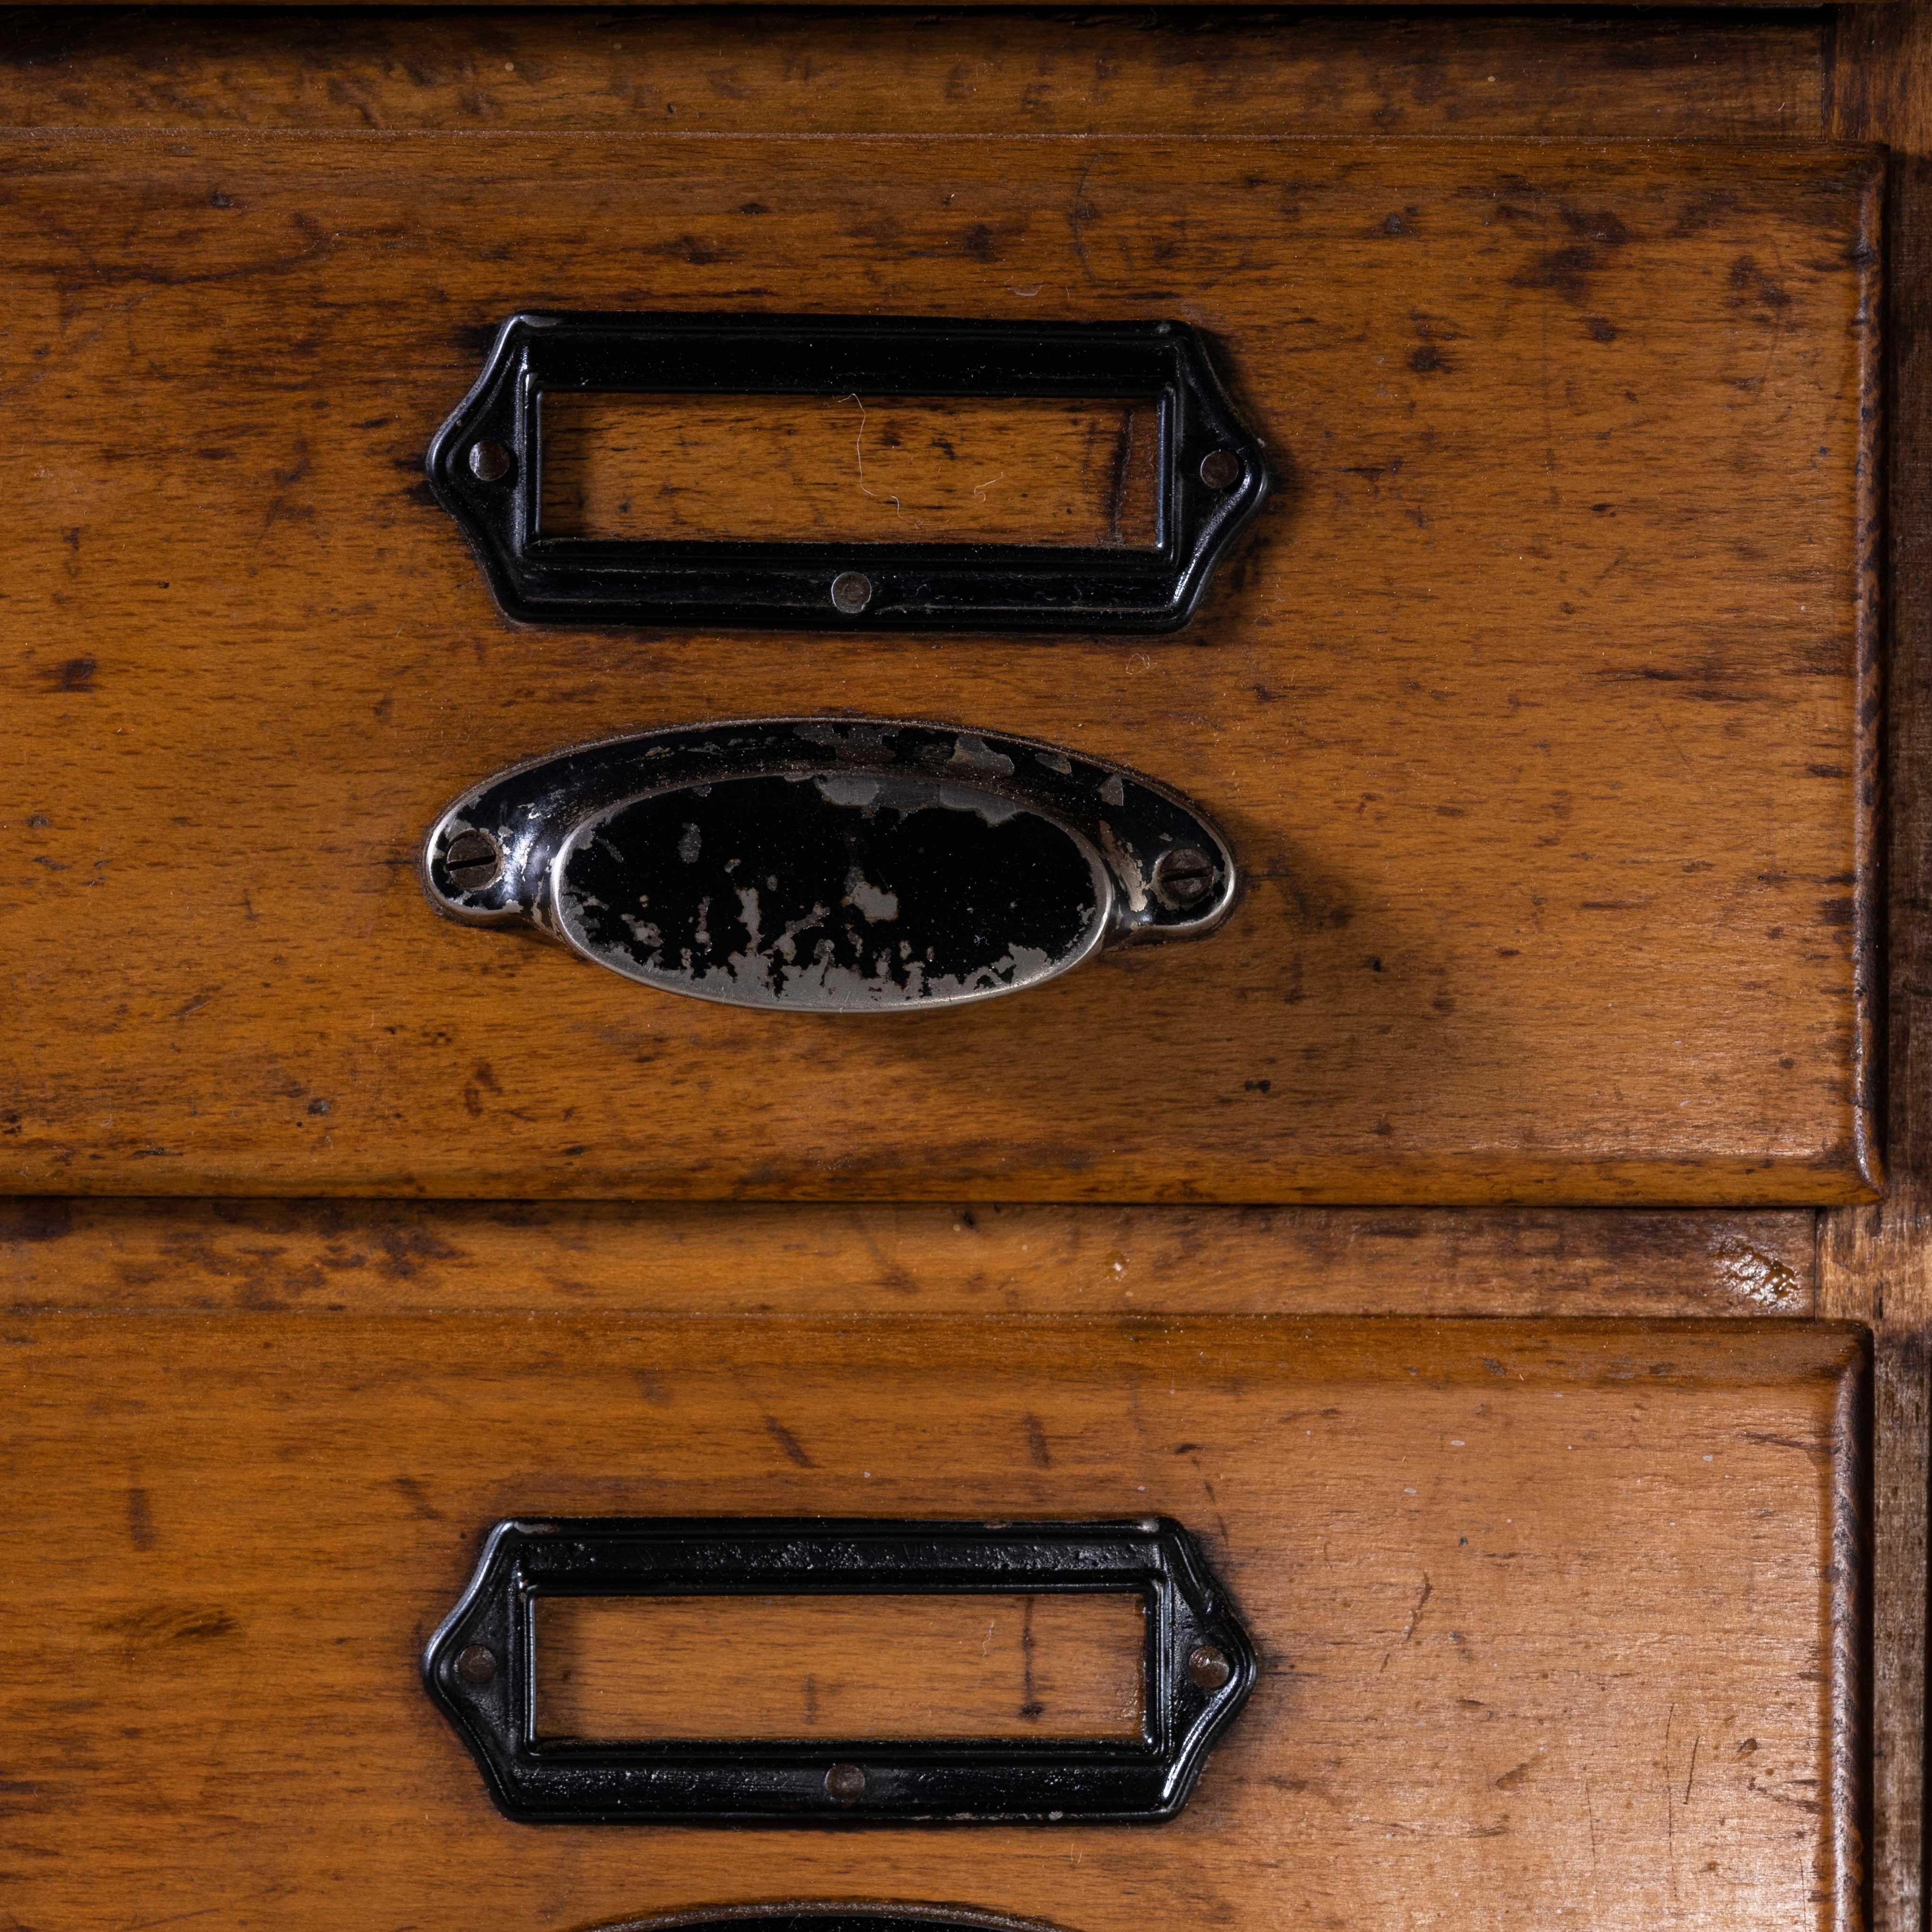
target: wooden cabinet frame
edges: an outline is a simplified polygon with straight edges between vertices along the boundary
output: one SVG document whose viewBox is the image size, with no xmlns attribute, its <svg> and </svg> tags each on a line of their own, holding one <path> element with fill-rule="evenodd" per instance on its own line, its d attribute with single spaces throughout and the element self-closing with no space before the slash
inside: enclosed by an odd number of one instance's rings
<svg viewBox="0 0 1932 1932">
<path fill-rule="evenodd" d="M 1892 0 L 1828 11 L 1700 17 L 1698 62 L 1670 16 L 1410 15 L 1382 30 L 1366 61 L 1357 32 L 1331 15 L 1310 21 L 1291 44 L 1262 16 L 1120 28 L 1127 49 L 1162 45 L 1140 103 L 1168 125 L 1340 134 L 1372 122 L 1394 132 L 1812 139 L 1883 142 L 1893 154 L 1887 220 L 1888 464 L 1882 789 L 1887 802 L 1886 1198 L 1872 1207 L 1780 1212 L 866 1207 L 764 1208 L 26 1200 L 0 1203 L 1 1301 L 17 1310 L 255 1309 L 272 1321 L 314 1308 L 454 1310 L 504 1306 L 490 1261 L 514 1247 L 578 1308 L 687 1307 L 752 1310 L 826 1313 L 885 1306 L 940 1312 L 1037 1312 L 1048 1274 L 1062 1311 L 1811 1315 L 1867 1322 L 1876 1334 L 1870 1910 L 1876 1932 L 1918 1932 L 1924 1922 L 1929 1354 L 1932 1336 L 1932 0 Z M 736 126 L 782 115 L 891 130 L 905 117 L 938 114 L 961 132 L 1022 116 L 1040 131 L 1078 132 L 1130 122 L 1132 89 L 1094 66 L 1071 25 L 1015 15 L 985 28 L 970 87 L 947 88 L 964 50 L 960 22 L 919 21 L 887 88 L 867 78 L 862 47 L 878 29 L 838 14 L 807 27 L 817 66 L 808 76 L 748 31 L 722 38 L 664 16 L 657 70 L 621 94 L 586 86 L 598 52 L 523 13 L 485 16 L 452 8 L 440 17 L 203 16 L 197 22 L 16 14 L 0 56 L 0 116 L 17 125 L 458 125 L 482 98 L 500 124 L 598 126 L 639 105 Z M 630 28 L 604 15 L 598 43 L 621 46 Z"/>
</svg>

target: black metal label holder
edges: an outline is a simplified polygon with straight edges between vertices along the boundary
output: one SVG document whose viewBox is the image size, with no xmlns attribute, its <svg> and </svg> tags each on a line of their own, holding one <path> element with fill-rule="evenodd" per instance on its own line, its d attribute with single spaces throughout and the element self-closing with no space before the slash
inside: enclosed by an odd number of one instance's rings
<svg viewBox="0 0 1932 1932">
<path fill-rule="evenodd" d="M 520 622 L 622 625 L 1162 632 L 1186 622 L 1224 549 L 1265 500 L 1269 483 L 1260 442 L 1236 419 L 1196 332 L 1174 321 L 1038 324 L 993 320 L 836 316 L 524 313 L 503 323 L 479 380 L 431 442 L 426 466 L 432 491 L 465 532 L 506 614 Z M 1021 545 L 631 540 L 547 535 L 542 526 L 542 397 L 562 391 L 701 396 L 762 395 L 1155 400 L 1161 424 L 1156 542 L 1144 549 Z"/>
<path fill-rule="evenodd" d="M 476 1576 L 424 1654 L 424 1684 L 474 1755 L 496 1804 L 511 1818 L 529 1822 L 828 1822 L 1152 1821 L 1171 1817 L 1185 1804 L 1209 1748 L 1250 1694 L 1258 1670 L 1253 1648 L 1187 1531 L 1169 1520 L 1000 1524 L 817 1520 L 585 1519 L 500 1523 L 490 1533 Z M 1141 1592 L 1148 1616 L 1142 1734 L 1138 1741 L 1063 1739 L 594 1742 L 541 1738 L 537 1706 L 536 1604 L 543 1595 L 907 1594 L 1046 1592 Z"/>
</svg>

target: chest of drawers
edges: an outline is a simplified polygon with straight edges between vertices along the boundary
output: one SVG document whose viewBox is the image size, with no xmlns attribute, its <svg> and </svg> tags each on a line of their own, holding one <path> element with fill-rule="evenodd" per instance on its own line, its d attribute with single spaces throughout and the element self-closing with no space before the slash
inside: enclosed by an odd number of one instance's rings
<svg viewBox="0 0 1932 1932">
<path fill-rule="evenodd" d="M 0 1627 L 8 1909 L 24 1927 L 706 1924 L 1129 1924 L 1916 1926 L 1926 1446 L 1915 1014 L 1921 917 L 1918 8 L 1818 15 L 584 12 L 26 12 L 0 56 L 7 507 L 17 562 L 1 602 L 16 867 L 4 931 L 8 1490 L 23 1537 Z M 854 933 L 908 1007 L 944 976 L 905 940 L 930 901 L 1024 987 L 929 1010 L 800 1011 L 737 998 L 745 958 L 784 972 Z M 1090 1536 L 1079 1563 L 835 1586 L 868 1526 L 1000 1548 L 1048 1522 Z M 999 934 L 1055 908 L 1050 866 L 974 872 L 1017 814 L 1090 862 L 1096 922 L 1036 972 Z M 611 1565 L 626 1537 L 774 1537 L 797 1538 L 790 1589 L 754 1566 L 710 1591 Z M 1208 1582 L 1106 1588 L 1094 1549 L 1172 1534 Z M 575 1584 L 477 1568 L 500 1524 L 572 1547 Z M 563 1822 L 525 1822 L 476 1726 L 574 1798 Z M 886 836 L 898 823 L 982 826 L 938 886 Z M 1093 1796 L 1137 1751 L 1177 1769 L 1154 1823 Z M 576 860 L 602 838 L 625 942 L 587 944 Z M 665 1779 L 716 1775 L 740 1808 L 670 1819 Z M 640 622 L 676 566 L 713 586 L 704 613 Z M 1154 860 L 1123 830 L 1148 799 L 1194 814 Z M 523 600 L 488 555 L 496 528 L 562 598 Z M 496 818 L 469 802 L 526 765 L 563 774 Z M 1161 389 L 1130 358 L 1164 326 L 1193 387 Z M 667 950 L 664 881 L 721 868 Z M 514 316 L 550 346 L 489 403 Z M 928 1812 L 892 1797 L 964 1766 L 976 1796 Z M 631 841 L 671 753 L 698 760 Z M 462 914 L 527 875 L 518 917 Z M 1175 572 L 1160 622 L 1119 602 Z"/>
</svg>

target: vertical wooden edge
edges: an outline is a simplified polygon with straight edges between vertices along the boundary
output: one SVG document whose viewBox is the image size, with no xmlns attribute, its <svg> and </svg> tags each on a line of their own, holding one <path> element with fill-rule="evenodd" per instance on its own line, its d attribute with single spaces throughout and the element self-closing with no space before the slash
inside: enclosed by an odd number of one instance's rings
<svg viewBox="0 0 1932 1932">
<path fill-rule="evenodd" d="M 1861 1324 L 1854 1352 L 1838 1374 L 1831 1438 L 1834 1452 L 1830 1484 L 1828 1589 L 1828 1730 L 1831 1738 L 1830 1922 L 1836 1932 L 1865 1932 L 1872 1920 L 1870 1848 L 1874 1798 L 1872 1706 L 1874 1696 L 1873 1545 L 1870 1528 L 1874 1492 L 1874 1337 Z"/>
<path fill-rule="evenodd" d="M 1926 1916 L 1923 1827 L 1929 1793 L 1925 1762 L 1928 1473 L 1928 1335 L 1932 1318 L 1932 1216 L 1924 1065 L 1932 1031 L 1917 1022 L 1924 999 L 1932 823 L 1929 821 L 1925 728 L 1932 687 L 1928 596 L 1928 458 L 1932 458 L 1926 322 L 1932 280 L 1932 0 L 1905 0 L 1905 4 L 1840 6 L 1832 14 L 1825 39 L 1821 131 L 1829 139 L 1883 142 L 1888 152 L 1883 236 L 1885 324 L 1880 640 L 1885 656 L 1880 809 L 1868 816 L 1885 920 L 1883 991 L 1868 1001 L 1885 1064 L 1872 1092 L 1883 1113 L 1887 1190 L 1879 1205 L 1833 1210 L 1818 1217 L 1817 1294 L 1821 1313 L 1864 1318 L 1874 1330 L 1868 1541 L 1871 1702 L 1866 1715 L 1870 1918 L 1876 1932 L 1919 1932 Z"/>
<path fill-rule="evenodd" d="M 1854 760 L 1852 1138 L 1853 1166 L 1876 1200 L 1885 1186 L 1885 1054 L 1888 1002 L 1886 905 L 1890 871 L 1886 856 L 1888 816 L 1886 783 L 1886 562 L 1890 451 L 1885 406 L 1891 370 L 1885 260 L 1892 170 L 1883 154 L 1875 163 L 1862 195 L 1858 249 L 1858 454 L 1855 517 L 1858 551 L 1854 631 L 1856 742 Z"/>
</svg>

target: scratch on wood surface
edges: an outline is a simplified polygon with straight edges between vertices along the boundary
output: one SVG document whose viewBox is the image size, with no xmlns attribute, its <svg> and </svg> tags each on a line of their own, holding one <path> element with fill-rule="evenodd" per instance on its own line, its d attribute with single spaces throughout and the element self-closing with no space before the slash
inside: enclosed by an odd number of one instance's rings
<svg viewBox="0 0 1932 1932">
<path fill-rule="evenodd" d="M 1023 1598 L 1020 1645 L 1023 1671 L 1022 1700 L 1018 1708 L 1019 1716 L 1030 1721 L 1036 1721 L 1044 1714 L 1046 1706 L 1037 1694 L 1034 1672 L 1036 1641 L 1033 1626 L 1035 1599 L 1030 1594 Z"/>
<path fill-rule="evenodd" d="M 1432 1584 L 1426 1572 L 1421 1576 L 1420 1588 L 1396 1647 L 1406 1646 L 1411 1642 L 1424 1610 L 1432 1594 Z M 1381 1669 L 1385 1670 L 1393 1654 L 1393 1649 L 1385 1654 Z"/>
<path fill-rule="evenodd" d="M 767 1415 L 764 1418 L 765 1426 L 789 1460 L 798 1467 L 809 1468 L 815 1466 L 813 1460 L 796 1437 L 774 1417 Z"/>
<path fill-rule="evenodd" d="M 1506 1820 L 1487 1825 L 1448 1826 L 1438 1828 L 1395 1820 L 1376 1821 L 1390 1835 L 1442 1840 L 1492 1838 L 1508 1836 L 1509 1827 Z"/>
<path fill-rule="evenodd" d="M 1406 1645 L 1412 1640 L 1423 1611 L 1432 1594 L 1432 1585 L 1426 1572 L 1423 1574 L 1420 1592 L 1402 1634 L 1402 1642 Z"/>
<path fill-rule="evenodd" d="M 856 392 L 850 392 L 851 399 L 860 410 L 860 423 L 855 437 L 855 457 L 857 466 L 857 486 L 861 493 L 875 500 L 888 500 L 892 504 L 896 514 L 903 518 L 903 509 L 900 498 L 896 494 L 884 496 L 868 487 L 864 480 L 862 443 L 868 418 L 866 406 Z"/>
<path fill-rule="evenodd" d="M 1124 546 L 1127 540 L 1122 518 L 1131 474 L 1134 446 L 1136 419 L 1134 410 L 1126 411 L 1121 434 L 1117 440 L 1114 458 L 1110 476 L 1108 500 L 1109 542 L 1116 546 Z"/>
<path fill-rule="evenodd" d="M 1092 170 L 1092 162 L 1084 162 L 1068 210 L 1067 222 L 1072 243 L 1086 279 L 1090 283 L 1095 280 L 1084 232 L 1085 224 L 1095 218 L 1099 211 L 1086 200 L 1086 189 Z"/>
<path fill-rule="evenodd" d="M 128 1932 L 154 1932 L 154 1929 L 206 1917 L 224 1909 L 223 1906 L 217 1905 L 174 1915 L 135 1922 L 128 1928 Z"/>
<path fill-rule="evenodd" d="M 1226 1516 L 1221 1509 L 1213 1483 L 1202 1473 L 1200 1477 L 1202 1490 L 1213 1516 L 1217 1533 L 1224 1545 L 1230 1544 L 1232 1539 Z"/>
<path fill-rule="evenodd" d="M 1670 1774 L 1670 1760 L 1671 1730 L 1674 1719 L 1674 1702 L 1667 1710 L 1663 1755 L 1665 1774 L 1664 1791 L 1666 1814 L 1666 1852 L 1671 1894 L 1674 1898 L 1678 1891 L 1674 1837 L 1674 1782 Z"/>
<path fill-rule="evenodd" d="M 443 1520 L 443 1514 L 430 1503 L 421 1483 L 406 1474 L 400 1474 L 392 1478 L 392 1485 L 410 1505 L 412 1514 L 418 1520 L 437 1521 Z"/>
</svg>

